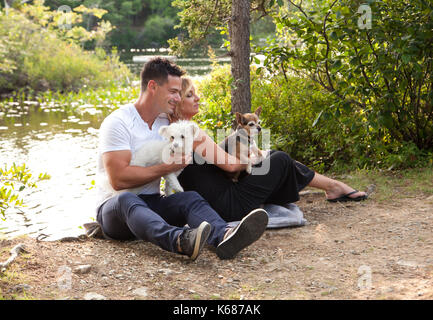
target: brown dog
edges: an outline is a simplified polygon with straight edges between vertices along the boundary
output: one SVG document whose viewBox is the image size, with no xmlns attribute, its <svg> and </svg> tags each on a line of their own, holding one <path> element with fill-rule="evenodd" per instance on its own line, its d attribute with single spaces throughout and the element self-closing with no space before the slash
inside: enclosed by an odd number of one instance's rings
<svg viewBox="0 0 433 320">
<path fill-rule="evenodd" d="M 246 113 L 242 114 L 236 111 L 236 120 L 237 126 L 236 130 L 218 145 L 228 153 L 235 156 L 243 163 L 248 163 L 246 171 L 250 175 L 252 168 L 252 163 L 250 158 L 251 152 L 257 157 L 263 157 L 261 152 L 256 145 L 253 136 L 258 134 L 261 130 L 259 117 L 263 107 L 258 107 L 254 113 Z M 228 174 L 233 181 L 238 181 L 241 172 L 237 172 L 233 174 Z"/>
</svg>

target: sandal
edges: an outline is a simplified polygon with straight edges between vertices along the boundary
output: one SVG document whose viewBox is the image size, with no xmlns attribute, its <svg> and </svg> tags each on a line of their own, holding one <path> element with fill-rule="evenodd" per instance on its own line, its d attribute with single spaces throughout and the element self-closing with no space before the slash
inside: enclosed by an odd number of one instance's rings
<svg viewBox="0 0 433 320">
<path fill-rule="evenodd" d="M 355 190 L 351 192 L 339 197 L 335 199 L 327 199 L 328 202 L 341 202 L 356 201 L 360 201 L 364 200 L 368 198 L 368 196 L 366 195 L 359 196 L 354 198 L 349 196 L 356 193 L 360 191 L 357 190 Z"/>
</svg>

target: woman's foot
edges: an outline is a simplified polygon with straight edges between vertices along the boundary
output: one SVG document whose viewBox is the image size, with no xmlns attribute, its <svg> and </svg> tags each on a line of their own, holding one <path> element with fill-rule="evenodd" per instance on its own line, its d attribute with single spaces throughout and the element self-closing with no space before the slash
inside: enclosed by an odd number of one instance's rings
<svg viewBox="0 0 433 320">
<path fill-rule="evenodd" d="M 356 201 L 363 200 L 367 198 L 367 194 L 361 191 L 357 191 L 344 183 L 327 177 L 316 172 L 312 180 L 308 186 L 321 189 L 325 191 L 327 200 L 332 202 L 341 201 Z"/>
<path fill-rule="evenodd" d="M 335 180 L 333 180 L 328 189 L 325 190 L 326 194 L 327 201 L 346 201 L 355 200 L 353 201 L 359 200 L 363 200 L 367 198 L 367 194 L 362 191 L 358 191 L 354 189 L 342 182 Z"/>
</svg>

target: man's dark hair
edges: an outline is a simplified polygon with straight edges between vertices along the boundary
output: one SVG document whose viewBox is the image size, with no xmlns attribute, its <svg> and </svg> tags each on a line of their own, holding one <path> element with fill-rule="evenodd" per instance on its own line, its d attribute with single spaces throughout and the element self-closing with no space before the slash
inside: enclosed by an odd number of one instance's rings
<svg viewBox="0 0 433 320">
<path fill-rule="evenodd" d="M 144 64 L 143 68 L 140 75 L 141 81 L 141 88 L 143 92 L 146 90 L 149 81 L 152 80 L 157 81 L 158 85 L 162 85 L 168 81 L 168 75 L 181 77 L 186 73 L 181 68 L 169 60 L 164 58 L 159 57 L 155 57 L 150 60 Z"/>
</svg>

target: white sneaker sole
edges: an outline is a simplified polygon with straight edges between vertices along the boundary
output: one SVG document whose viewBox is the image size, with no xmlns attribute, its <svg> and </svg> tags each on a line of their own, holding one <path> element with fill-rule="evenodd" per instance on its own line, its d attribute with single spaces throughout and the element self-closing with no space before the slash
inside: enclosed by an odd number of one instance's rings
<svg viewBox="0 0 433 320">
<path fill-rule="evenodd" d="M 268 215 L 264 209 L 259 208 L 252 211 L 246 216 L 241 221 L 232 233 L 218 245 L 216 252 L 220 259 L 231 259 L 239 252 L 259 239 L 266 229 L 268 222 Z"/>
</svg>

